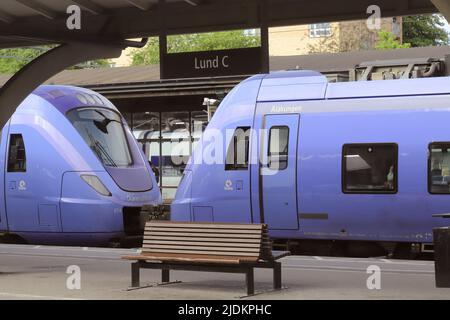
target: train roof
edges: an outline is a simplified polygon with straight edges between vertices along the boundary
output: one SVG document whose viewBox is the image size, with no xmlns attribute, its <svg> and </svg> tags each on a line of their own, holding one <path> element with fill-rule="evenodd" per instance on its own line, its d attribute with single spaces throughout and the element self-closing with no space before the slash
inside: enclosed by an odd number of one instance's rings
<svg viewBox="0 0 450 320">
<path fill-rule="evenodd" d="M 99 94 L 91 90 L 79 87 L 58 85 L 42 85 L 34 90 L 32 94 L 36 95 L 46 100 L 63 113 L 66 113 L 70 109 L 82 107 L 105 107 L 117 110 L 111 102 Z"/>
<path fill-rule="evenodd" d="M 254 79 L 262 79 L 257 102 L 280 101 L 340 99 L 382 97 L 450 94 L 450 77 L 441 77 L 410 79 L 386 80 L 363 81 L 330 83 L 325 76 L 318 72 L 307 70 L 295 70 L 291 71 L 276 72 L 260 77 L 256 76 Z"/>
</svg>

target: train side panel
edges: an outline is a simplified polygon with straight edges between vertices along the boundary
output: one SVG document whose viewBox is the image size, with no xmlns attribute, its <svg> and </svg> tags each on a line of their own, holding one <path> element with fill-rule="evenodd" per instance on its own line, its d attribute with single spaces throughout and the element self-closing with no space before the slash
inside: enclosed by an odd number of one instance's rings
<svg viewBox="0 0 450 320">
<path fill-rule="evenodd" d="M 2 180 L 0 183 L 0 198 L 5 199 L 4 177 L 5 171 L 5 164 L 6 154 L 5 150 L 8 137 L 9 125 L 9 120 L 8 123 L 5 125 L 0 133 L 0 176 Z M 8 232 L 8 223 L 6 209 L 6 202 L 3 200 L 0 205 L 0 232 L 5 231 L 3 232 Z"/>
<path fill-rule="evenodd" d="M 299 230 L 272 230 L 273 237 L 349 240 L 372 240 L 387 241 L 432 242 L 432 228 L 445 223 L 439 219 L 432 218 L 431 214 L 447 212 L 450 201 L 449 195 L 433 195 L 428 192 L 428 147 L 430 143 L 438 141 L 450 141 L 450 132 L 446 127 L 450 114 L 448 108 L 450 96 L 410 97 L 338 100 L 280 103 L 286 107 L 298 107 L 302 109 L 299 133 L 298 176 L 297 196 L 299 207 Z M 342 147 L 347 144 L 378 144 L 390 143 L 398 145 L 398 189 L 396 193 L 388 194 L 365 193 L 357 194 L 347 194 L 343 192 L 342 181 Z M 270 102 L 267 107 L 260 112 L 270 110 Z"/>
<path fill-rule="evenodd" d="M 256 101 L 262 77 L 256 76 L 242 83 L 228 94 L 222 103 L 226 107 L 218 109 L 208 126 L 187 165 L 183 179 L 178 187 L 176 199 L 171 205 L 171 219 L 186 221 L 207 221 L 252 222 L 259 218 L 252 217 L 252 209 L 250 201 L 250 175 L 249 170 L 225 170 L 225 163 L 226 154 L 236 128 L 252 128 Z M 253 211 L 259 211 L 258 206 Z"/>
</svg>

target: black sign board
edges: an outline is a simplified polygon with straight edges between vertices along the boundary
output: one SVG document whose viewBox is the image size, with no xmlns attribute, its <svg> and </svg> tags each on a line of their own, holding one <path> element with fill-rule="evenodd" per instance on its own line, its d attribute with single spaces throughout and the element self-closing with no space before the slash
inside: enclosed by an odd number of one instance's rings
<svg viewBox="0 0 450 320">
<path fill-rule="evenodd" d="M 161 69 L 161 79 L 191 78 L 210 77 L 237 75 L 246 75 L 255 74 L 263 72 L 262 67 L 261 46 L 254 48 L 249 48 L 209 51 L 200 52 L 172 53 L 166 54 L 162 60 Z"/>
</svg>

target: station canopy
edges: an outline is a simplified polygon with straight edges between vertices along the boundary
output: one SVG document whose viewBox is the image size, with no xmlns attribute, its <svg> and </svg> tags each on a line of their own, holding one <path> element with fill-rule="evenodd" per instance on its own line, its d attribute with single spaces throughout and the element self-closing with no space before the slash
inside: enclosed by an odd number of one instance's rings
<svg viewBox="0 0 450 320">
<path fill-rule="evenodd" d="M 371 5 L 379 5 L 382 17 L 438 12 L 430 0 L 348 0 L 344 1 L 328 0 L 170 0 L 163 1 L 159 0 L 0 0 L 0 48 L 35 45 L 45 43 L 65 43 L 73 41 L 88 41 L 110 43 L 120 42 L 126 39 L 160 35 L 162 29 L 166 35 L 239 29 L 259 28 L 263 25 L 270 27 L 323 22 L 368 18 L 367 8 Z M 66 26 L 66 21 L 69 15 L 66 11 L 69 5 L 77 5 L 82 9 L 81 30 L 69 30 Z M 434 3 L 447 0 L 433 0 Z"/>
</svg>

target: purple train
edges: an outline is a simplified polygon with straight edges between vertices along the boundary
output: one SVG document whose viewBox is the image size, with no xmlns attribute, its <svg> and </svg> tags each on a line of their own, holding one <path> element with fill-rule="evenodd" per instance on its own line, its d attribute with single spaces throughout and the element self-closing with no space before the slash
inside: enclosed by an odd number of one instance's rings
<svg viewBox="0 0 450 320">
<path fill-rule="evenodd" d="M 95 92 L 80 88 L 64 86 L 41 86 L 26 98 L 2 130 L 0 145 L 0 169 L 3 183 L 0 183 L 0 193 L 4 199 L 0 208 L 0 233 L 17 236 L 30 243 L 74 245 L 109 245 L 142 236 L 145 215 L 141 210 L 143 206 L 158 207 L 161 203 L 160 191 L 149 164 L 120 113 L 110 101 Z"/>
<path fill-rule="evenodd" d="M 234 88 L 222 102 L 189 161 L 171 209 L 172 220 L 201 221 L 264 222 L 269 225 L 271 236 L 276 239 L 290 239 L 307 249 L 309 244 L 359 243 L 382 250 L 408 249 L 424 250 L 432 249 L 432 228 L 445 225 L 444 219 L 433 218 L 432 214 L 449 213 L 450 206 L 450 77 L 414 79 L 329 83 L 324 75 L 311 71 L 287 71 L 252 77 Z M 218 133 L 221 133 L 222 143 L 217 148 Z"/>
</svg>

